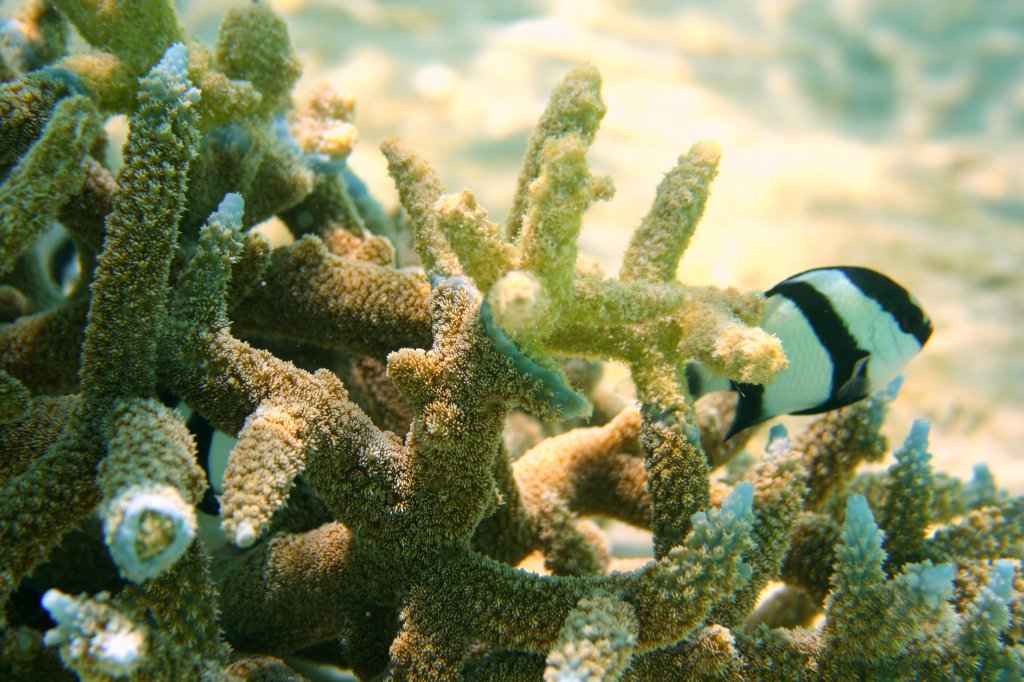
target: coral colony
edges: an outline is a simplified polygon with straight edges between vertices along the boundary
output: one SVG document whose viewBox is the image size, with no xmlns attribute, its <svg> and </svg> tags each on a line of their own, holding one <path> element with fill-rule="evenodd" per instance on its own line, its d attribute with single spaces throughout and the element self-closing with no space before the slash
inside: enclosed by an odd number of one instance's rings
<svg viewBox="0 0 1024 682">
<path fill-rule="evenodd" d="M 749 428 L 726 440 L 736 395 L 716 392 L 695 405 L 688 387 L 691 361 L 740 387 L 765 387 L 798 358 L 761 327 L 765 295 L 679 284 L 676 269 L 702 212 L 720 154 L 714 144 L 696 143 L 666 175 L 614 278 L 578 257 L 577 240 L 585 208 L 612 193 L 610 180 L 590 174 L 585 154 L 604 112 L 596 70 L 577 67 L 556 89 L 529 142 L 508 224 L 494 224 L 469 191 L 449 193 L 435 169 L 396 139 L 383 146 L 405 215 L 387 216 L 345 164 L 355 137 L 351 101 L 325 88 L 294 108 L 289 95 L 300 71 L 282 21 L 261 1 L 228 12 L 212 51 L 188 38 L 169 0 L 28 0 L 2 29 L 0 326 L 0 678 L 40 680 L 302 680 L 296 661 L 331 663 L 367 680 L 1006 680 L 1022 678 L 1024 583 L 1019 566 L 1024 500 L 999 491 L 983 466 L 966 483 L 931 470 L 927 422 L 917 422 L 885 470 L 860 471 L 861 462 L 879 462 L 888 448 L 879 432 L 893 388 L 823 414 L 795 437 L 775 427 L 763 456 L 741 453 Z M 609 557 L 607 539 L 592 517 L 611 517 L 652 531 L 654 559 L 629 565 Z M 828 410 L 865 395 L 872 364 L 840 354 L 818 337 L 849 381 L 820 396 Z M 237 437 L 216 499 L 205 470 L 210 428 Z M 604 359 L 628 366 L 640 408 L 596 382 Z M 120 171 L 107 167 L 104 120 L 126 113 L 129 131 Z M 295 239 L 274 249 L 253 227 L 276 215 Z M 834 270 L 812 287 L 846 311 L 829 287 L 855 281 Z M 72 28 L 91 49 L 67 53 Z M 208 527 L 218 524 L 228 542 L 217 546 Z M 923 313 L 909 333 L 930 331 Z"/>
</svg>

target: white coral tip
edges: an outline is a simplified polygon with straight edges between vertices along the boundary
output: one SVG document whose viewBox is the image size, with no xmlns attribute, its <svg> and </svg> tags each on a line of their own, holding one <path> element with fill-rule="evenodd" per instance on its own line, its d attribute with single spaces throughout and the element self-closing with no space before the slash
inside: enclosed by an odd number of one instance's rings
<svg viewBox="0 0 1024 682">
<path fill-rule="evenodd" d="M 188 548 L 195 536 L 197 525 L 194 507 L 186 502 L 178 490 L 169 486 L 132 487 L 121 494 L 109 505 L 105 521 L 105 532 L 110 553 L 124 577 L 136 583 L 157 577 L 172 566 Z"/>
<path fill-rule="evenodd" d="M 234 534 L 234 541 L 237 546 L 241 548 L 249 548 L 255 543 L 257 536 L 256 532 L 251 523 L 247 521 L 243 521 L 238 524 Z"/>
<path fill-rule="evenodd" d="M 51 588 L 43 595 L 42 604 L 58 626 L 46 632 L 43 641 L 46 646 L 62 647 L 61 656 L 73 666 L 82 665 L 109 678 L 127 677 L 136 670 L 146 655 L 146 638 L 144 632 L 114 609 L 109 601 L 109 595 L 102 593 L 95 598 L 73 597 Z"/>
</svg>

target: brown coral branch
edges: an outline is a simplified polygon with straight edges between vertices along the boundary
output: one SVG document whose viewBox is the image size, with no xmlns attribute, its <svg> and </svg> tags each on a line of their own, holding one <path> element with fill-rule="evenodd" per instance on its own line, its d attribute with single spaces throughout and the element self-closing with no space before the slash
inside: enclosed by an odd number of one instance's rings
<svg viewBox="0 0 1024 682">
<path fill-rule="evenodd" d="M 242 333 L 249 331 L 363 353 L 382 358 L 392 351 L 404 347 L 424 348 L 430 346 L 429 285 L 421 274 L 395 270 L 363 261 L 340 257 L 329 253 L 319 238 L 305 237 L 291 246 L 275 250 L 259 285 L 232 312 L 235 328 Z"/>
</svg>

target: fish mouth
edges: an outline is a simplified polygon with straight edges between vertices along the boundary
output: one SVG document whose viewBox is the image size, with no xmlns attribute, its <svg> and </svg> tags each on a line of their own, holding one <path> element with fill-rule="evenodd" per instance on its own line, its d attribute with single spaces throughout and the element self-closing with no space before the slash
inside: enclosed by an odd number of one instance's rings
<svg viewBox="0 0 1024 682">
<path fill-rule="evenodd" d="M 934 329 L 933 325 L 929 317 L 925 316 L 924 317 L 918 329 L 915 329 L 913 334 L 922 348 L 932 336 Z"/>
</svg>

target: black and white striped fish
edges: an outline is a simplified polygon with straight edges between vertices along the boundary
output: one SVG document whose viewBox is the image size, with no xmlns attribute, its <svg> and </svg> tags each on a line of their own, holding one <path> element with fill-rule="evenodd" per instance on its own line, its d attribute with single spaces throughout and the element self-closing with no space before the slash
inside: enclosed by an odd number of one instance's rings
<svg viewBox="0 0 1024 682">
<path fill-rule="evenodd" d="M 736 415 L 727 436 L 781 414 L 817 414 L 856 402 L 888 384 L 922 348 L 933 332 L 931 321 L 908 291 L 886 276 L 864 267 L 831 267 L 808 270 L 788 278 L 765 292 L 767 302 L 760 326 L 780 339 L 790 365 L 766 385 L 736 383 L 710 374 L 700 362 L 690 361 L 685 369 L 689 392 L 694 398 L 718 390 L 736 390 L 739 394 Z"/>
</svg>

